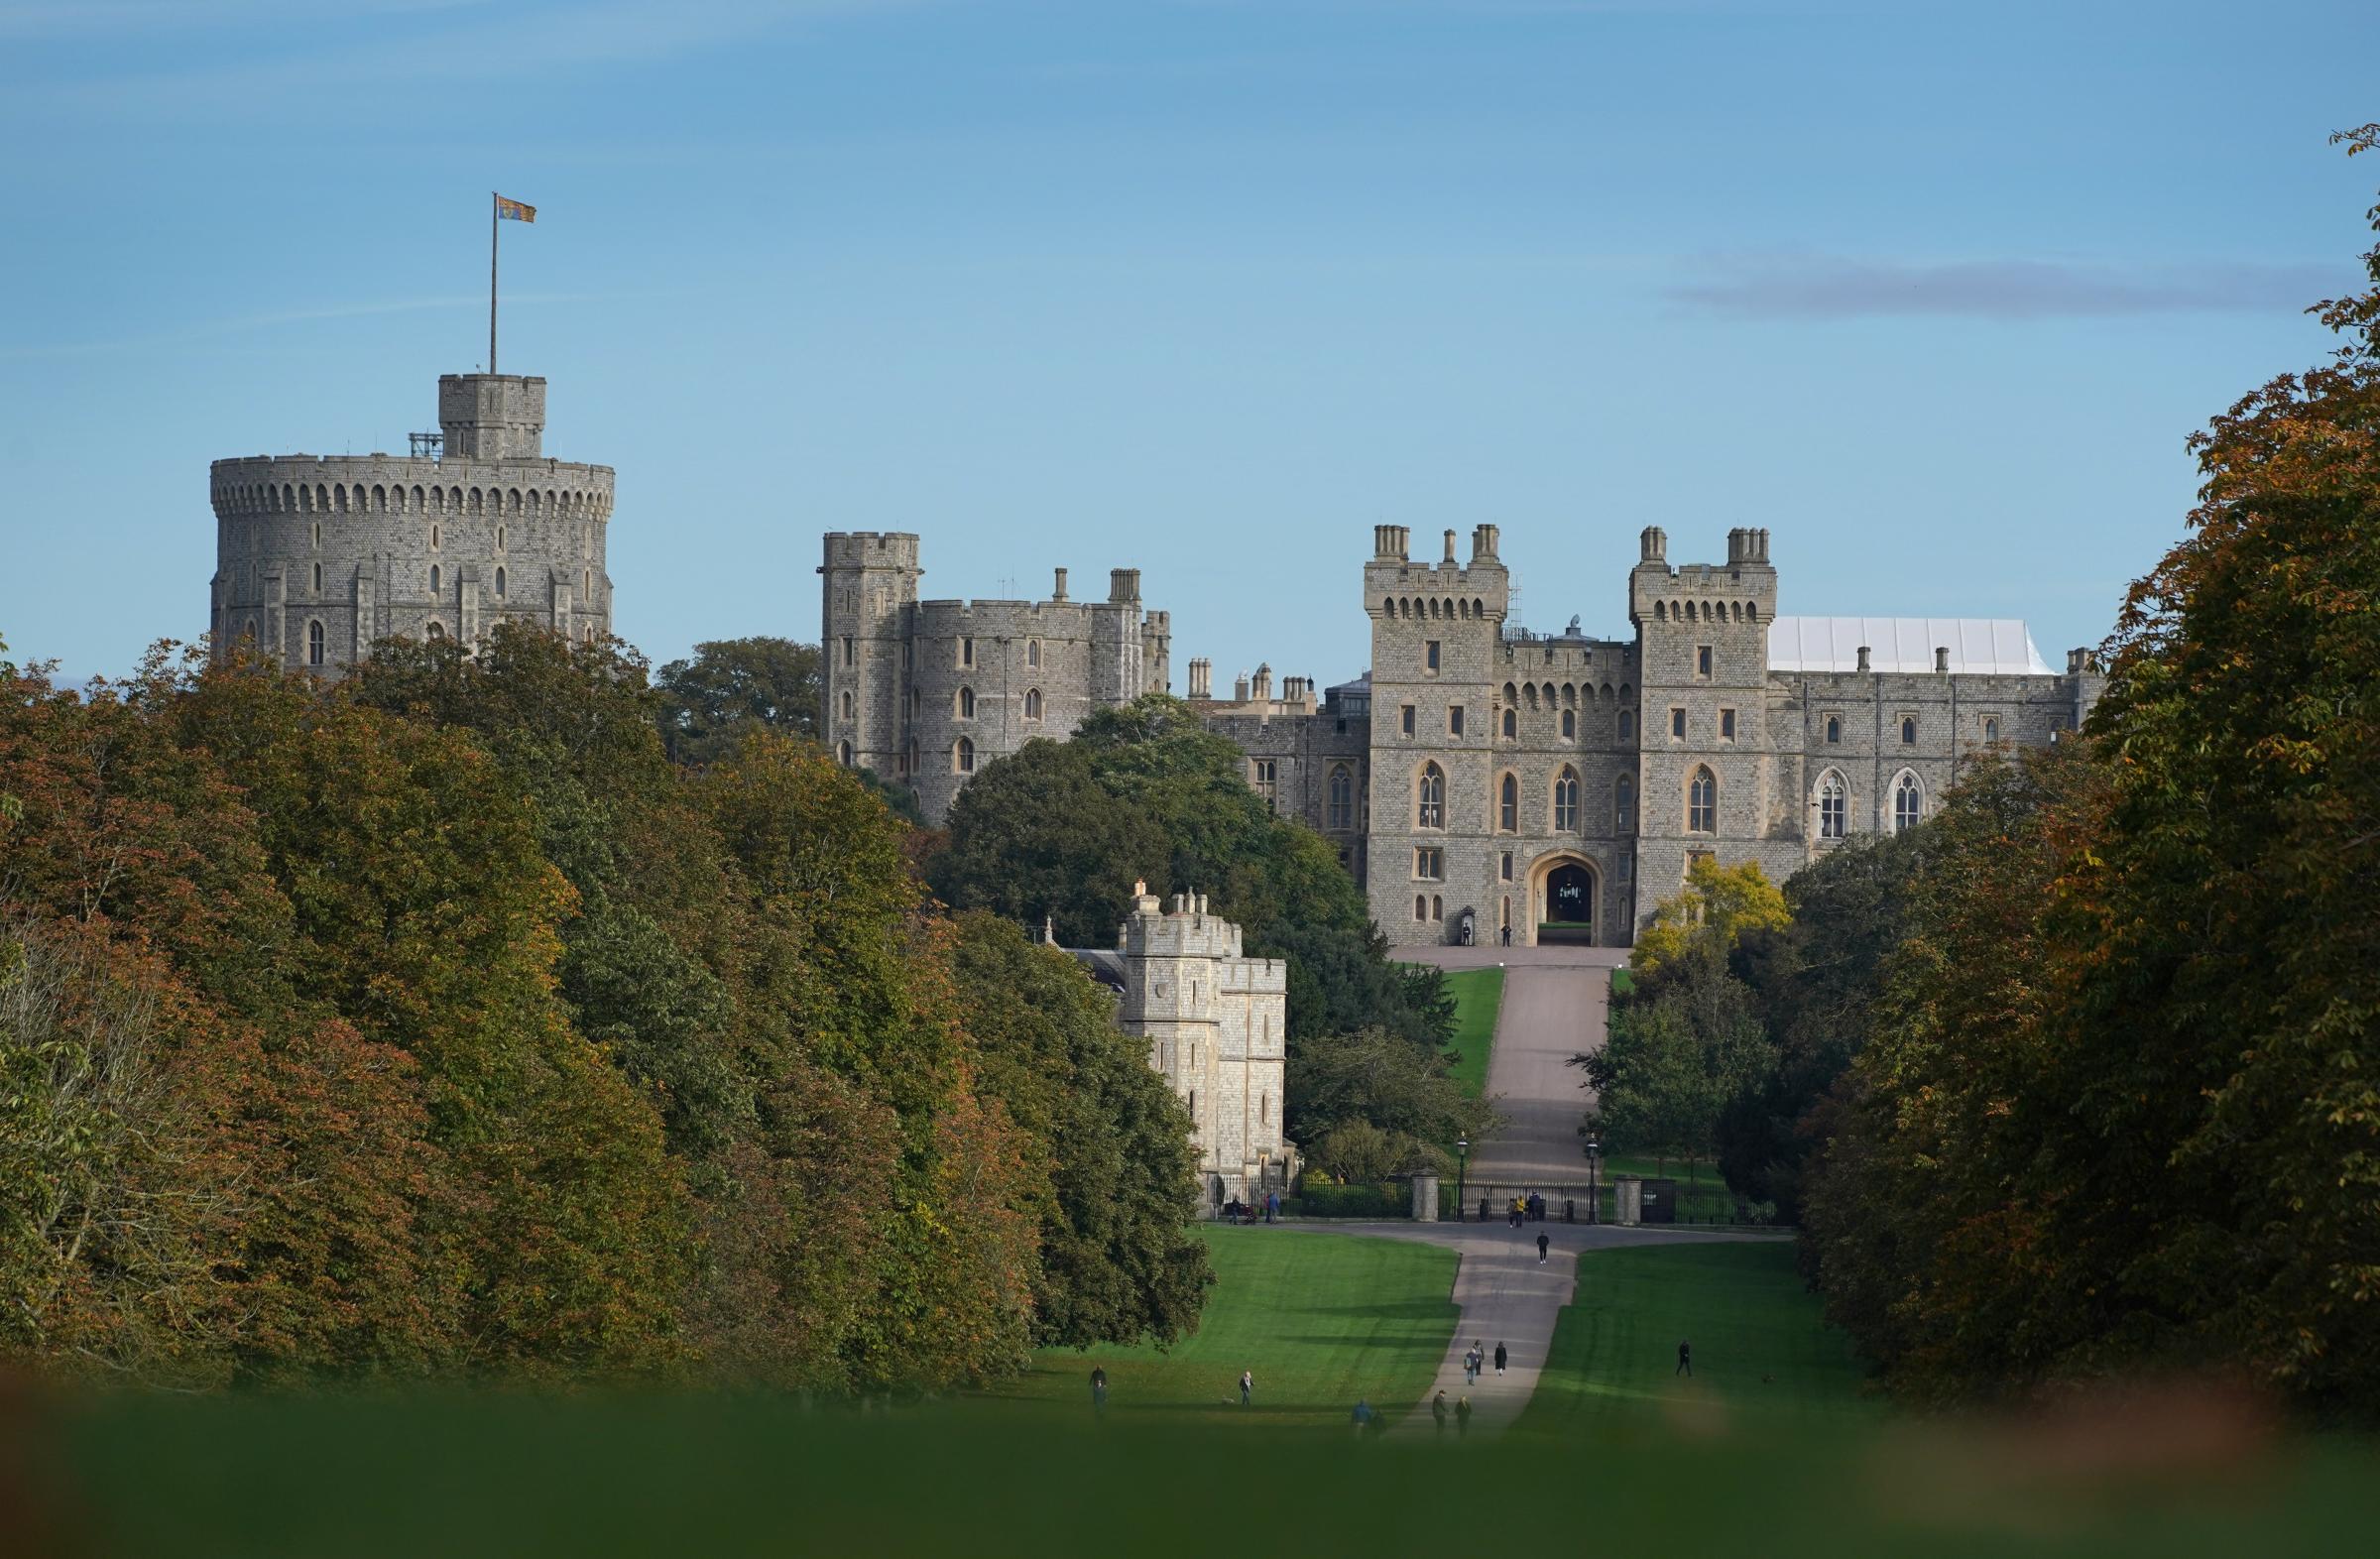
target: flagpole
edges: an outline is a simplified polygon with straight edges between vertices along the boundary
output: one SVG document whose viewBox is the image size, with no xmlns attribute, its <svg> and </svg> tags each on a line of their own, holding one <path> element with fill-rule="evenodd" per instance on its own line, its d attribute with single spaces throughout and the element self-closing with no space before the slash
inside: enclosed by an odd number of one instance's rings
<svg viewBox="0 0 2380 1559">
<path fill-rule="evenodd" d="M 488 361 L 488 373 L 493 377 L 497 372 L 497 276 L 498 236 L 500 229 L 498 196 L 491 192 L 491 251 L 490 345 Z"/>
</svg>

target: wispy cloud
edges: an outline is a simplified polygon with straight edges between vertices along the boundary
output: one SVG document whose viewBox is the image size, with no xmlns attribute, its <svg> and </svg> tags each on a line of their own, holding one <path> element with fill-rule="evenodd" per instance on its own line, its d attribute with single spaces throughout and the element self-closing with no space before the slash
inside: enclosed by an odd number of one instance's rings
<svg viewBox="0 0 2380 1559">
<path fill-rule="evenodd" d="M 487 6 L 471 0 L 370 0 L 313 28 L 275 27 L 282 49 L 262 51 L 240 63 L 105 66 L 60 76 L 17 93 L 13 106 L 35 112 L 85 111 L 157 115 L 286 112 L 298 98 L 313 103 L 379 85 L 518 80 L 530 68 L 548 76 L 569 70 L 641 65 L 659 59 L 719 49 L 826 18 L 899 8 L 919 0 L 605 0 L 590 4 Z M 140 17 L 172 15 L 179 27 L 230 35 L 276 17 L 280 0 L 193 0 L 188 6 L 153 5 L 144 0 L 96 0 L 99 12 L 117 16 L 113 29 L 137 35 L 147 30 Z M 12 7 L 0 0 L 0 35 L 56 24 L 61 7 L 40 3 Z"/>
<path fill-rule="evenodd" d="M 0 344 L 0 361 L 100 356 L 143 351 L 251 335 L 283 325 L 419 311 L 469 308 L 476 311 L 486 306 L 485 295 L 455 296 L 334 303 L 271 311 L 215 320 L 169 331 L 110 339 L 29 344 Z M 629 295 L 614 293 L 528 293 L 504 296 L 506 305 L 534 305 L 615 300 Z"/>
<path fill-rule="evenodd" d="M 2336 268 L 2311 265 L 2239 263 L 2126 264 L 2006 259 L 1922 262 L 1816 255 L 1740 255 L 1706 260 L 1707 277 L 1665 288 L 1670 300 L 1703 312 L 1747 319 L 1835 319 L 1880 316 L 1939 316 L 2008 320 L 2297 309 L 2337 290 L 2343 282 Z"/>
</svg>

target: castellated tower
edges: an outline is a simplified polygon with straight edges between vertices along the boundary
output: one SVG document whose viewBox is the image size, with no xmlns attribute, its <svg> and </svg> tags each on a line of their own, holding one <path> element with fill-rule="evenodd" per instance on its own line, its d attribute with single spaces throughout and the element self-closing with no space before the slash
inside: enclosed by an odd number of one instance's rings
<svg viewBox="0 0 2380 1559">
<path fill-rule="evenodd" d="M 1138 569 L 1112 569 L 1106 600 L 1078 601 L 1070 595 L 1067 569 L 1056 569 L 1046 600 L 920 600 L 919 539 L 912 533 L 826 534 L 822 566 L 823 736 L 840 762 L 912 785 L 928 823 L 939 824 L 966 780 L 985 765 L 1040 737 L 1063 741 L 1093 711 L 1169 688 L 1170 623 L 1166 612 L 1143 609 Z"/>
<path fill-rule="evenodd" d="M 1208 912 L 1203 895 L 1176 895 L 1164 909 L 1142 884 L 1119 935 L 1124 991 L 1118 1019 L 1125 1031 L 1148 1039 L 1150 1061 L 1191 1113 L 1203 1186 L 1211 1207 L 1235 1197 L 1253 1202 L 1268 1188 L 1285 1189 L 1295 1163 L 1281 1127 L 1285 1058 L 1286 961 L 1244 956 L 1242 928 Z"/>
<path fill-rule="evenodd" d="M 1478 914 L 1491 892 L 1500 856 L 1494 837 L 1496 757 L 1491 692 L 1500 678 L 1501 639 L 1509 604 L 1509 578 L 1497 554 L 1497 530 L 1488 524 L 1475 527 L 1469 563 L 1457 560 L 1457 532 L 1444 531 L 1442 559 L 1418 564 L 1409 557 L 1407 527 L 1375 526 L 1373 555 L 1364 568 L 1364 605 L 1370 622 L 1370 845 L 1368 889 L 1373 919 L 1397 941 L 1446 941 L 1466 908 Z"/>
<path fill-rule="evenodd" d="M 615 491 L 612 468 L 550 459 L 541 453 L 546 382 L 542 377 L 443 375 L 438 386 L 439 436 L 416 438 L 410 456 L 256 456 L 215 461 L 210 486 L 219 539 L 208 620 L 214 654 L 221 659 L 243 640 L 286 665 L 336 678 L 383 637 L 453 638 L 476 644 L 501 620 L 532 623 L 585 642 L 611 633 L 613 592 L 606 568 L 606 534 Z"/>
<path fill-rule="evenodd" d="M 1726 564 L 1669 565 L 1664 532 L 1655 526 L 1642 531 L 1639 561 L 1629 575 L 1629 613 L 1637 638 L 1644 712 L 1640 766 L 1642 913 L 1676 893 L 1693 858 L 1710 854 L 1728 864 L 1757 859 L 1772 881 L 1780 882 L 1807 859 L 1798 809 L 1785 800 L 1800 789 L 1782 770 L 1772 703 L 1789 696 L 1770 676 L 1769 636 L 1778 608 L 1778 581 L 1765 529 L 1729 530 Z M 1788 729 L 1785 746 L 1798 775 L 1799 732 Z"/>
</svg>

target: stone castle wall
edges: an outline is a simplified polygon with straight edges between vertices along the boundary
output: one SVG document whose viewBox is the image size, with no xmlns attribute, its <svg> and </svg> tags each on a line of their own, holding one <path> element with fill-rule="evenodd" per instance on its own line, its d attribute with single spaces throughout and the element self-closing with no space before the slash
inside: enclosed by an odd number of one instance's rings
<svg viewBox="0 0 2380 1559">
<path fill-rule="evenodd" d="M 822 575 L 824 737 L 840 761 L 912 785 L 929 822 L 939 823 L 971 774 L 1038 737 L 1064 740 L 1091 712 L 1168 688 L 1170 628 L 1167 613 L 1142 609 L 1137 570 L 1114 569 L 1106 601 L 1072 601 L 1061 569 L 1049 600 L 918 600 L 918 538 L 906 533 L 838 533 L 827 536 Z"/>
<path fill-rule="evenodd" d="M 440 383 L 441 413 L 449 416 L 442 456 L 258 456 L 215 461 L 210 472 L 210 498 L 217 524 L 217 565 L 210 589 L 209 632 L 218 659 L 243 640 L 287 665 L 334 678 L 382 638 L 442 636 L 475 643 L 502 620 L 530 622 L 583 641 L 611 633 L 613 592 L 606 568 L 606 540 L 615 492 L 611 468 L 544 458 L 536 449 L 544 403 L 544 380 L 447 375 Z"/>
</svg>

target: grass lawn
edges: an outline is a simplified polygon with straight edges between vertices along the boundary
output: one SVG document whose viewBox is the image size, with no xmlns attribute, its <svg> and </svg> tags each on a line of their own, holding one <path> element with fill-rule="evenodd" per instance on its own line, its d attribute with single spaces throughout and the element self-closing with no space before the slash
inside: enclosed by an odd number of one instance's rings
<svg viewBox="0 0 2380 1559">
<path fill-rule="evenodd" d="M 1450 973 L 1444 980 L 1455 1000 L 1456 1015 L 1454 1031 L 1449 1046 L 1460 1057 L 1450 1073 L 1471 1097 L 1484 1097 L 1504 976 L 1502 968 L 1484 968 Z"/>
<path fill-rule="evenodd" d="M 1450 1296 L 1457 1263 L 1453 1253 L 1416 1243 L 1260 1226 L 1207 1231 L 1217 1280 L 1196 1335 L 1164 1354 L 1150 1347 L 1043 1351 L 1028 1376 L 986 1393 L 993 1398 L 1054 1403 L 1070 1413 L 1089 1413 L 1089 1372 L 1103 1365 L 1110 1379 L 1110 1418 L 1129 1422 L 1133 1416 L 1256 1418 L 1269 1425 L 1342 1425 L 1358 1397 L 1400 1411 L 1421 1399 L 1452 1335 L 1457 1313 Z M 1255 1405 L 1245 1416 L 1237 1401 L 1237 1381 L 1243 1369 L 1255 1375 Z"/>
<path fill-rule="evenodd" d="M 1586 1252 L 1579 1259 L 1577 1299 L 1558 1319 L 1547 1368 L 1518 1428 L 1539 1434 L 1569 1437 L 1692 1420 L 1711 1411 L 1768 1425 L 1857 1424 L 1878 1417 L 1882 1408 L 1860 1392 L 1863 1374 L 1844 1335 L 1823 1323 L 1820 1298 L 1803 1290 L 1790 1243 L 1680 1243 Z M 1691 1342 L 1695 1375 L 1686 1379 L 1675 1374 L 1677 1344 Z"/>
</svg>

